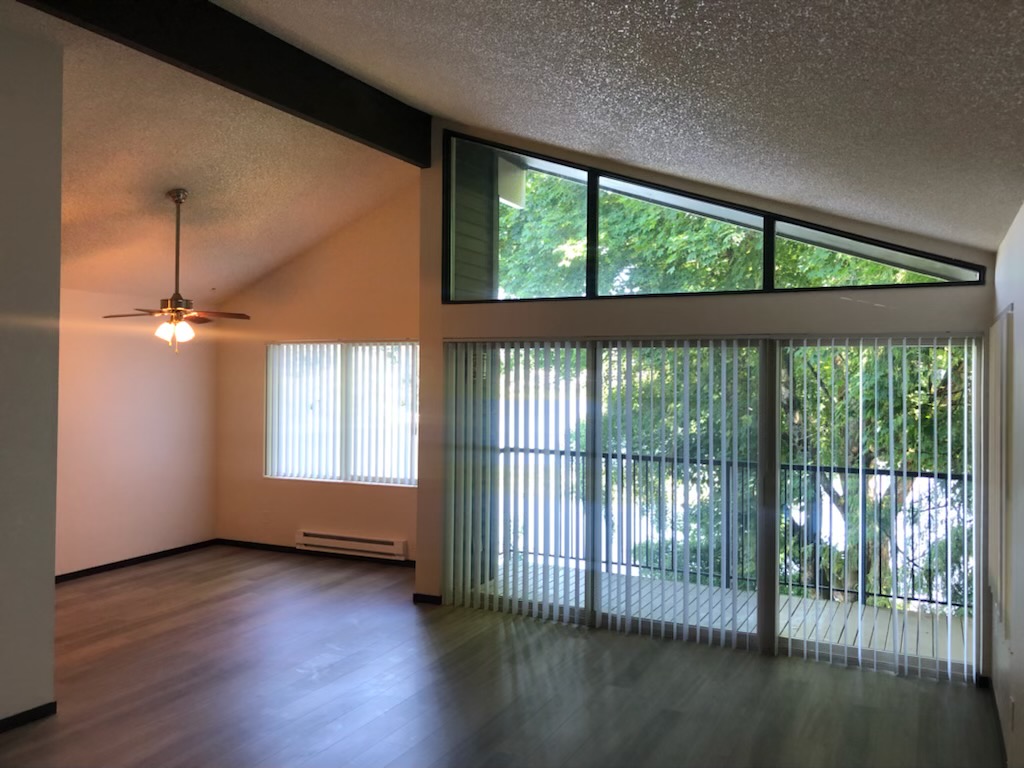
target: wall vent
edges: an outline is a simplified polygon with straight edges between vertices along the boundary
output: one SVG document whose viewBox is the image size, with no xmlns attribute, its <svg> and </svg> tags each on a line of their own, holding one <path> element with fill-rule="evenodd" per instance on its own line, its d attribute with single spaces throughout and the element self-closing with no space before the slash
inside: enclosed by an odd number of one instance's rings
<svg viewBox="0 0 1024 768">
<path fill-rule="evenodd" d="M 407 557 L 407 541 L 402 540 L 364 537 L 303 529 L 296 531 L 295 544 L 298 549 L 405 561 Z"/>
</svg>

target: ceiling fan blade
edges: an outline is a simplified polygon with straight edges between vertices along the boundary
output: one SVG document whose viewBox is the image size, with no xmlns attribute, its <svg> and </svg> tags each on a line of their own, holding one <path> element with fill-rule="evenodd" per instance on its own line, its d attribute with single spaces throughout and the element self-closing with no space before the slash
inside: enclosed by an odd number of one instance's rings
<svg viewBox="0 0 1024 768">
<path fill-rule="evenodd" d="M 213 322 L 212 319 L 200 316 L 189 316 L 185 318 L 187 322 L 195 324 L 204 324 L 208 323 Z"/>
<path fill-rule="evenodd" d="M 136 308 L 135 309 L 136 312 L 146 313 L 153 316 L 157 316 L 163 314 L 162 310 L 156 310 Z"/>
<path fill-rule="evenodd" d="M 103 316 L 103 319 L 115 318 L 132 317 L 136 317 L 151 316 L 151 313 L 146 312 L 146 313 L 120 314 L 109 315 Z"/>
<path fill-rule="evenodd" d="M 234 319 L 247 320 L 251 319 L 249 315 L 241 313 L 223 312 L 214 311 L 194 310 L 195 315 L 200 317 L 219 318 Z"/>
</svg>

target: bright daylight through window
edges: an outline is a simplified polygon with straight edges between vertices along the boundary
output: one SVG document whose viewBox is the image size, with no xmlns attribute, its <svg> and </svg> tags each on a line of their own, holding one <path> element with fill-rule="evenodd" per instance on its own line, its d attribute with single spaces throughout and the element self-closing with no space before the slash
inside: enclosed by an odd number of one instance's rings
<svg viewBox="0 0 1024 768">
<path fill-rule="evenodd" d="M 271 344 L 267 346 L 265 441 L 265 473 L 268 477 L 410 485 L 417 483 L 418 369 L 418 344 L 413 342 L 383 343 L 300 342 Z"/>
<path fill-rule="evenodd" d="M 595 169 L 578 167 L 452 135 L 449 143 L 447 233 L 448 242 L 446 300 L 450 302 L 768 291 L 932 284 L 978 284 L 984 281 L 984 267 L 876 242 L 783 218 L 773 214 L 688 195 L 653 185 L 619 178 Z"/>
<path fill-rule="evenodd" d="M 760 629 L 759 606 L 775 612 L 774 630 L 781 652 L 827 661 L 965 681 L 974 675 L 977 579 L 978 347 L 976 339 L 831 338 L 786 340 L 619 340 L 580 342 L 469 342 L 448 344 L 448 514 L 452 540 L 447 563 L 445 594 L 454 603 L 577 623 L 594 622 L 620 630 L 747 648 Z M 771 473 L 777 490 L 773 524 L 758 522 L 762 482 Z M 771 584 L 759 566 L 758 550 L 778 552 Z M 773 448 L 760 440 L 773 431 L 779 438 Z M 760 401 L 764 391 L 777 392 L 773 403 Z M 762 388 L 767 370 L 775 386 Z"/>
</svg>

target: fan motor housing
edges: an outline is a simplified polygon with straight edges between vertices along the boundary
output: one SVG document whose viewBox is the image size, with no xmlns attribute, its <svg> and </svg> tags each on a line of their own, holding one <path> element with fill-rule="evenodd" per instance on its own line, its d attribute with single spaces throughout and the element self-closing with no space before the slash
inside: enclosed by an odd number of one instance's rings
<svg viewBox="0 0 1024 768">
<path fill-rule="evenodd" d="M 161 300 L 161 311 L 186 310 L 192 310 L 194 301 L 182 298 L 181 296 L 176 294 L 170 298 Z"/>
</svg>

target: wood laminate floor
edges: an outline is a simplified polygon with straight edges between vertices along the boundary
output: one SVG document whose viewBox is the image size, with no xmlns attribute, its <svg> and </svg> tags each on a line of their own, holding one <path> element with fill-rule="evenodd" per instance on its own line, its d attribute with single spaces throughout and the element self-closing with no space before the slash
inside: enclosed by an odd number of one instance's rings
<svg viewBox="0 0 1024 768">
<path fill-rule="evenodd" d="M 57 716 L 0 735 L 0 766 L 17 768 L 83 766 L 326 768 L 341 766 L 689 766 L 1000 766 L 1003 759 L 992 693 L 959 683 L 938 683 L 744 652 L 559 625 L 483 611 L 411 604 L 413 570 L 392 566 L 216 546 L 63 584 L 57 588 Z"/>
</svg>

